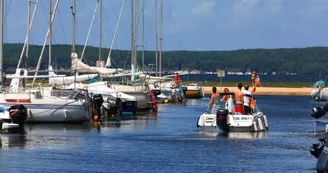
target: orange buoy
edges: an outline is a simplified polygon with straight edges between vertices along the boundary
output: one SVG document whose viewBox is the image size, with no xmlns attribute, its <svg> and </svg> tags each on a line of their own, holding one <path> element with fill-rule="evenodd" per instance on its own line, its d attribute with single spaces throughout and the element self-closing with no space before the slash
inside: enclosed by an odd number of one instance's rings
<svg viewBox="0 0 328 173">
<path fill-rule="evenodd" d="M 94 121 L 98 121 L 98 115 L 95 115 L 93 118 Z"/>
</svg>

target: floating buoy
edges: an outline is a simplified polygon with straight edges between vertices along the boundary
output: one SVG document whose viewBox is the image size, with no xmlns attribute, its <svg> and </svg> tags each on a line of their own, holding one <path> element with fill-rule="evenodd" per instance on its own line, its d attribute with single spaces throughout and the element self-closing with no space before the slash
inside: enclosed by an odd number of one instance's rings
<svg viewBox="0 0 328 173">
<path fill-rule="evenodd" d="M 169 102 L 167 98 L 166 100 L 165 98 L 164 103 L 168 103 Z"/>
<path fill-rule="evenodd" d="M 98 115 L 95 115 L 93 118 L 94 121 L 98 121 Z"/>
</svg>

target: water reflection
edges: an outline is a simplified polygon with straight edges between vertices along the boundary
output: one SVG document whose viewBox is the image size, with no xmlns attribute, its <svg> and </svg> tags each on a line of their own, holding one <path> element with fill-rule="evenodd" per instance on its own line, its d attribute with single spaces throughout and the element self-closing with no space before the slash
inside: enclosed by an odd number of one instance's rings
<svg viewBox="0 0 328 173">
<path fill-rule="evenodd" d="M 28 140 L 27 139 L 25 134 L 1 134 L 0 137 L 0 144 L 1 148 L 9 148 L 14 147 L 25 148 L 25 146 Z"/>
<path fill-rule="evenodd" d="M 108 130 L 112 129 L 116 129 L 133 131 L 136 129 L 141 128 L 145 128 L 148 126 L 152 126 L 157 125 L 157 121 L 152 121 L 157 119 L 157 117 L 155 116 L 143 116 L 139 117 L 132 117 L 127 120 L 127 117 L 125 120 L 117 121 L 103 121 L 100 125 L 96 122 L 93 122 L 93 121 L 81 124 L 27 124 L 25 125 L 25 129 L 26 133 L 31 134 L 44 135 L 55 134 L 59 134 L 59 132 L 63 132 L 66 133 L 70 131 L 71 132 L 75 132 L 79 133 L 92 131 L 98 129 Z"/>
<path fill-rule="evenodd" d="M 315 120 L 312 122 L 313 126 L 313 134 L 316 135 L 322 133 L 324 133 L 326 129 L 326 125 L 328 124 L 328 120 Z"/>
<path fill-rule="evenodd" d="M 25 131 L 29 134 L 34 133 L 49 134 L 53 134 L 54 131 L 62 131 L 64 132 L 76 130 L 87 132 L 85 131 L 89 131 L 93 128 L 90 123 L 85 123 L 83 124 L 26 124 L 25 127 Z"/>
<path fill-rule="evenodd" d="M 199 131 L 200 136 L 201 135 L 204 135 L 208 137 L 212 137 L 216 138 L 219 137 L 226 137 L 230 139 L 263 139 L 268 137 L 268 132 L 235 132 L 225 133 L 213 132 Z"/>
</svg>

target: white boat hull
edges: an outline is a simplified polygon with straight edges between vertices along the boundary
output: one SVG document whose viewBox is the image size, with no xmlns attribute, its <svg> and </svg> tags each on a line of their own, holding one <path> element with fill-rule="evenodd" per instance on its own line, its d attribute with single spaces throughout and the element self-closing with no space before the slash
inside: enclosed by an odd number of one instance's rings
<svg viewBox="0 0 328 173">
<path fill-rule="evenodd" d="M 239 114 L 235 115 L 229 114 L 227 116 L 226 124 L 227 122 L 228 129 L 222 129 L 224 128 L 218 126 L 217 123 L 217 115 L 213 114 L 203 113 L 200 117 L 197 123 L 197 127 L 205 131 L 213 131 L 226 132 L 224 131 L 231 132 L 255 132 L 264 131 L 268 130 L 268 122 L 266 116 L 261 112 L 257 112 L 252 115 L 245 115 Z"/>
<path fill-rule="evenodd" d="M 41 105 L 33 105 L 35 106 L 28 105 L 24 105 L 27 107 L 28 111 L 28 117 L 26 121 L 26 123 L 30 123 L 47 122 L 52 123 L 50 122 L 57 123 L 71 123 L 75 122 L 76 123 L 88 121 L 90 118 L 90 111 L 86 109 L 82 106 L 74 106 L 68 105 L 64 106 L 46 105 L 45 106 Z"/>
<path fill-rule="evenodd" d="M 25 95 L 21 95 L 17 94 L 15 97 L 15 94 L 9 94 L 5 95 L 0 95 L 1 106 L 9 107 L 15 104 L 20 104 L 24 105 L 27 109 L 27 118 L 26 123 L 77 123 L 84 122 L 89 120 L 91 116 L 91 108 L 89 103 L 85 102 L 81 102 L 80 100 L 68 99 L 53 98 L 45 99 L 37 99 L 31 96 L 30 103 L 22 102 L 6 102 L 6 98 L 25 98 L 27 97 L 21 97 Z"/>
</svg>

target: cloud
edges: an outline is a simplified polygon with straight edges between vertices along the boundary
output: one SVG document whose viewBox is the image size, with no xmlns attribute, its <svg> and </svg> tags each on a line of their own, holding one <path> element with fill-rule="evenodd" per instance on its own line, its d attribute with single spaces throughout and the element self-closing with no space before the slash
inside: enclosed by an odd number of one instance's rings
<svg viewBox="0 0 328 173">
<path fill-rule="evenodd" d="M 193 8 L 191 13 L 194 15 L 199 16 L 205 16 L 209 15 L 213 11 L 216 4 L 216 1 L 203 1 L 195 7 Z"/>
<path fill-rule="evenodd" d="M 233 5 L 233 9 L 232 13 L 233 17 L 232 22 L 236 27 L 239 26 L 243 27 L 248 26 L 252 27 L 254 25 L 262 25 L 266 24 L 271 20 L 282 20 L 284 17 L 284 11 L 282 10 L 283 4 L 283 0 L 267 0 L 263 1 L 257 0 L 243 0 L 241 1 L 236 1 Z"/>
</svg>

